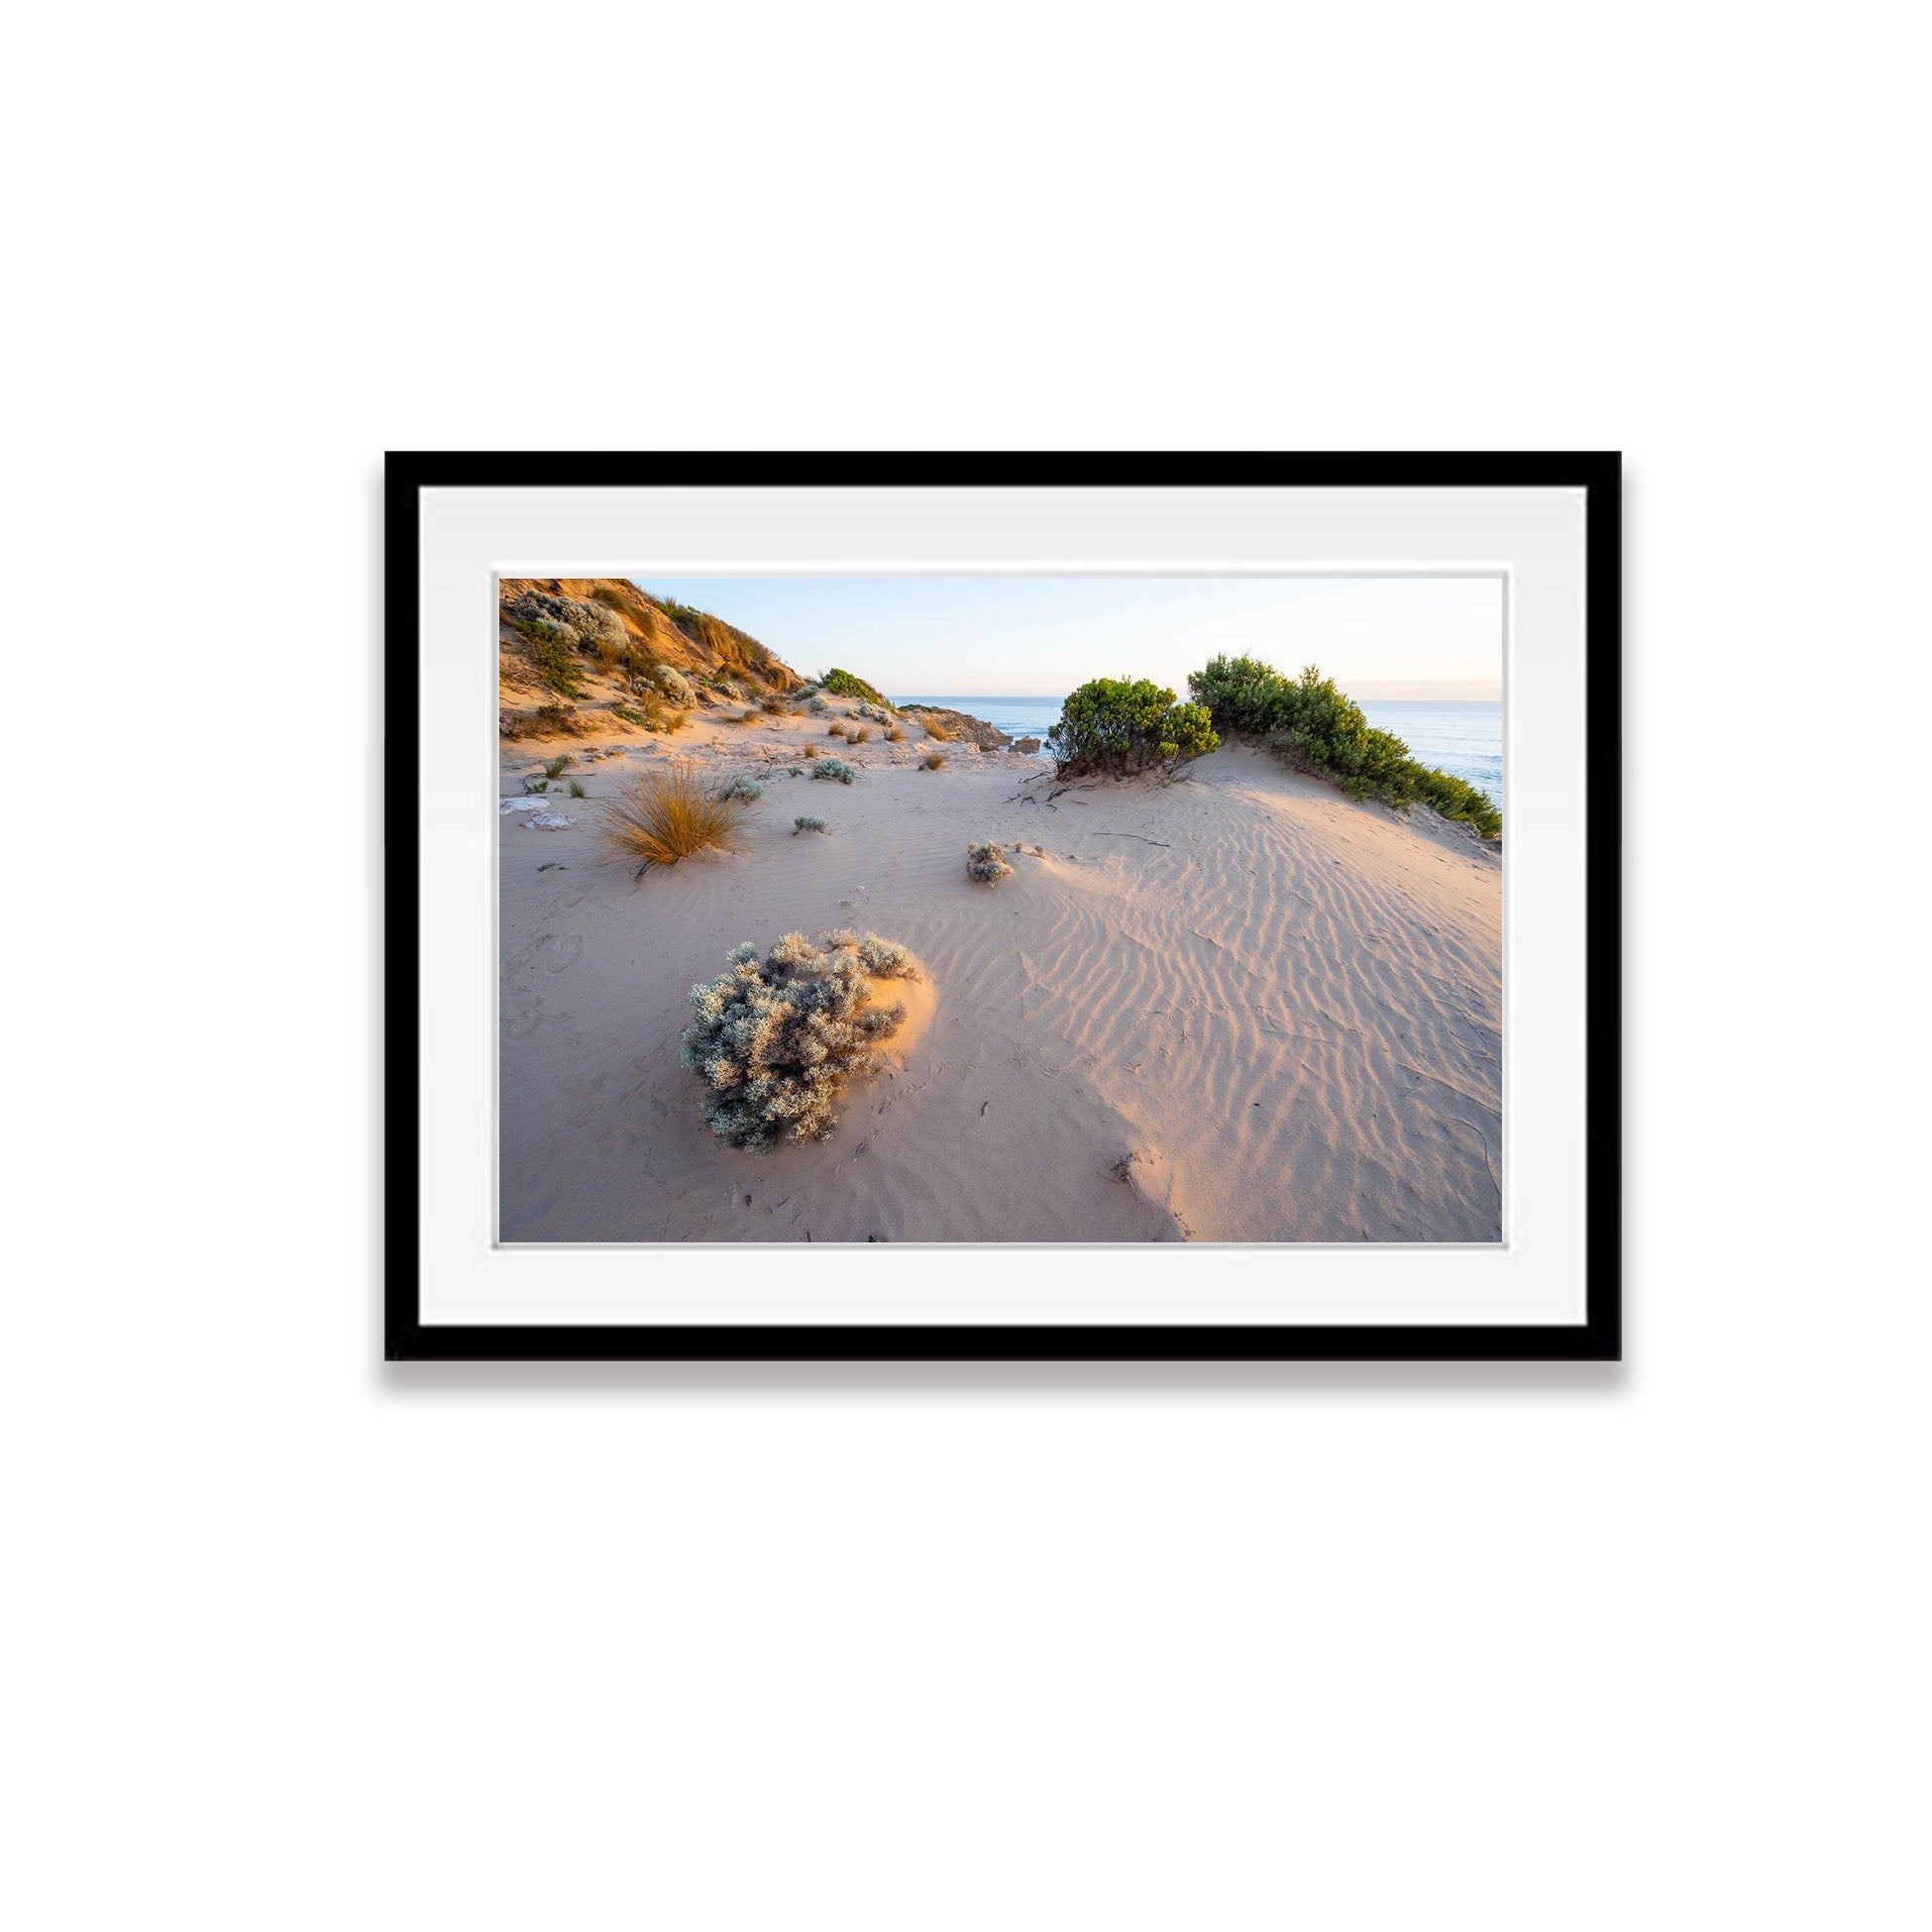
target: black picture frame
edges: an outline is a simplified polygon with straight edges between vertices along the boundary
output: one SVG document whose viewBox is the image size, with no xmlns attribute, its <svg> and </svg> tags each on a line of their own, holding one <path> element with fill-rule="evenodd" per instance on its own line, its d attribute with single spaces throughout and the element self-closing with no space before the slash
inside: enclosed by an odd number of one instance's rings
<svg viewBox="0 0 1932 1932">
<path fill-rule="evenodd" d="M 650 1326 L 424 1325 L 420 1315 L 419 848 L 413 815 L 386 843 L 384 1355 L 390 1361 L 910 1361 L 1620 1360 L 1622 1352 L 1621 458 L 1620 453 L 909 453 L 435 452 L 389 452 L 385 460 L 385 735 L 397 749 L 419 742 L 420 494 L 425 488 L 694 486 L 955 487 L 1089 486 L 1579 488 L 1585 503 L 1585 751 L 1592 782 L 1585 839 L 1585 1025 L 1586 1035 L 1585 1320 L 1579 1324 L 1520 1326 Z"/>
</svg>

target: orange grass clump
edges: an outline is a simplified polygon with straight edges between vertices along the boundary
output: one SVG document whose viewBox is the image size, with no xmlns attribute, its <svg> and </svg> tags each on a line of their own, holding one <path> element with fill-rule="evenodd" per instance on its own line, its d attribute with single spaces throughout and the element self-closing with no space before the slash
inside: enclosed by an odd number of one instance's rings
<svg viewBox="0 0 1932 1932">
<path fill-rule="evenodd" d="M 946 754 L 936 750 L 928 750 L 922 754 L 920 762 L 924 769 L 937 772 L 946 762 Z"/>
<path fill-rule="evenodd" d="M 638 876 L 654 866 L 670 866 L 702 850 L 731 851 L 739 818 L 730 801 L 718 797 L 700 778 L 696 763 L 680 759 L 662 769 L 635 774 L 620 783 L 613 795 L 601 802 L 600 836 L 613 857 L 635 864 Z"/>
</svg>

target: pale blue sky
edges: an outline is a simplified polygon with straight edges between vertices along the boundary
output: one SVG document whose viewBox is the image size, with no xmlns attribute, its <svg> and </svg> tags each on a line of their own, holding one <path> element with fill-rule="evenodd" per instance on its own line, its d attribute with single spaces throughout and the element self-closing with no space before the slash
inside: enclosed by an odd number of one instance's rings
<svg viewBox="0 0 1932 1932">
<path fill-rule="evenodd" d="M 638 578 L 644 590 L 704 608 L 752 634 L 805 676 L 837 664 L 893 695 L 987 695 L 1060 697 L 1092 677 L 1146 676 L 1185 695 L 1185 675 L 1217 652 L 1262 657 L 1290 676 L 1312 661 L 1357 698 L 1501 698 L 1502 583 L 1498 578 Z"/>
</svg>

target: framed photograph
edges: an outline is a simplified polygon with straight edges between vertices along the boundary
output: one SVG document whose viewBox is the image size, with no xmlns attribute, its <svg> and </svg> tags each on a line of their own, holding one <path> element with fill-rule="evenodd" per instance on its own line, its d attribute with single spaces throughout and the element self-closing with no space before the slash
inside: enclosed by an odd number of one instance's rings
<svg viewBox="0 0 1932 1932">
<path fill-rule="evenodd" d="M 1617 1358 L 1619 1330 L 1619 459 L 1614 455 L 873 455 L 400 453 L 387 458 L 387 1151 L 386 1349 L 391 1358 Z"/>
</svg>

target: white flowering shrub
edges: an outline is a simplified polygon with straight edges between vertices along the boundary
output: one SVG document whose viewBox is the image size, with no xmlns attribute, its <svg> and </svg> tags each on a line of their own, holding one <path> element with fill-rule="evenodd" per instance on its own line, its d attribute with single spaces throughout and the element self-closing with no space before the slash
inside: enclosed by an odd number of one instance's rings
<svg viewBox="0 0 1932 1932">
<path fill-rule="evenodd" d="M 845 761 L 836 757 L 823 757 L 815 763 L 812 775 L 814 779 L 830 779 L 849 786 L 856 776 L 856 769 Z"/>
<path fill-rule="evenodd" d="M 1003 846 L 996 842 L 987 841 L 969 845 L 967 868 L 969 878 L 974 881 L 996 885 L 1004 878 L 1011 876 L 1013 868 L 1005 861 Z"/>
<path fill-rule="evenodd" d="M 914 978 L 916 969 L 904 945 L 843 930 L 822 935 L 815 943 L 800 933 L 786 934 L 761 961 L 756 946 L 744 942 L 729 953 L 729 970 L 716 981 L 690 990 L 695 1019 L 681 1037 L 681 1061 L 706 1083 L 705 1117 L 714 1133 L 735 1147 L 763 1151 L 781 1140 L 830 1139 L 838 1122 L 834 1104 L 841 1083 L 878 1070 L 877 1043 L 891 1036 L 905 1020 L 905 1007 L 868 1005 L 874 979 Z"/>
</svg>

